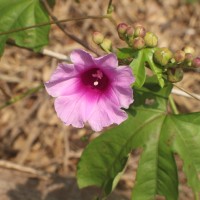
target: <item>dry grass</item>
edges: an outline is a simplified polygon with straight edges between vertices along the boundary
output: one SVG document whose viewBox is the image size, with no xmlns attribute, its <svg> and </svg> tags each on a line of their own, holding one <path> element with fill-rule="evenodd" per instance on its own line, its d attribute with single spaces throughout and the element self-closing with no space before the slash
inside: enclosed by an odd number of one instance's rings
<svg viewBox="0 0 200 200">
<path fill-rule="evenodd" d="M 55 113 L 53 106 L 53 99 L 48 96 L 44 90 L 41 91 L 18 102 L 0 111 L 0 155 L 1 159 L 11 161 L 15 163 L 63 176 L 75 176 L 76 166 L 83 149 L 92 138 L 90 134 L 92 133 L 89 128 L 78 130 L 71 127 L 66 127 L 60 122 Z M 147 1 L 143 0 L 125 0 L 121 1 L 113 1 L 116 6 L 116 11 L 113 16 L 117 23 L 124 21 L 130 24 L 138 22 L 143 24 L 148 30 L 153 31 L 159 36 L 159 46 L 165 46 L 170 47 L 173 51 L 180 49 L 186 45 L 190 45 L 196 48 L 196 53 L 200 55 L 200 28 L 199 24 L 200 18 L 200 4 L 185 4 L 180 0 L 170 0 L 166 1 L 152 0 Z M 12 96 L 18 95 L 30 88 L 38 86 L 42 82 L 47 80 L 59 61 L 55 59 L 40 55 L 12 46 L 7 46 L 4 55 L 1 60 L 0 67 L 0 87 L 4 89 L 0 91 L 0 103 L 2 104 Z M 91 41 L 91 35 L 94 30 L 100 31 L 112 39 L 114 44 L 123 46 L 123 42 L 118 39 L 115 27 L 109 20 L 93 20 L 89 19 L 81 22 L 72 22 L 65 24 L 65 28 L 69 30 L 82 39 L 87 41 L 91 46 L 96 47 Z M 82 0 L 80 5 L 73 0 L 58 0 L 53 13 L 60 19 L 75 17 L 86 15 L 99 15 L 106 10 L 107 5 L 104 1 Z M 50 36 L 50 43 L 47 48 L 60 53 L 68 55 L 71 50 L 83 47 L 66 37 L 54 24 Z M 126 172 L 119 185 L 118 190 L 126 195 L 130 195 L 130 190 L 133 185 L 137 167 L 136 162 L 139 158 L 138 152 L 135 152 L 133 157 L 130 162 Z M 179 84 L 187 90 L 200 94 L 200 79 L 198 73 L 187 72 L 183 80 Z M 179 109 L 184 112 L 200 111 L 200 104 L 198 101 L 183 97 L 175 96 Z M 185 185 L 186 180 L 183 177 L 180 164 L 180 179 L 183 184 L 179 187 L 181 192 L 180 197 L 181 200 L 192 200 L 191 191 Z M 88 140 L 82 140 L 83 136 L 88 136 Z"/>
</svg>

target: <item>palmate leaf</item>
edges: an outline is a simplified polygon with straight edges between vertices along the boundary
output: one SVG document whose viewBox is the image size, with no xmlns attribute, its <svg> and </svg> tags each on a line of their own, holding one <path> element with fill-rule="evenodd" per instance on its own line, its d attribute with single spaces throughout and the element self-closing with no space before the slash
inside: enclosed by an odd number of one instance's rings
<svg viewBox="0 0 200 200">
<path fill-rule="evenodd" d="M 147 63 L 149 67 L 155 75 L 160 86 L 160 87 L 164 87 L 164 83 L 163 74 L 162 76 L 163 71 L 162 67 L 156 64 L 153 60 L 153 54 L 155 50 L 155 48 L 146 48 L 134 52 L 134 55 L 133 53 L 131 54 L 126 50 L 128 49 L 121 49 L 119 54 L 118 55 L 123 58 L 126 56 L 131 56 L 134 58 L 130 65 L 132 67 L 134 76 L 136 77 L 136 80 L 134 84 L 135 87 L 142 87 L 146 79 L 145 63 L 146 65 Z"/>
<path fill-rule="evenodd" d="M 34 25 L 45 22 L 49 22 L 49 17 L 40 0 L 14 0 L 10 1 L 0 0 L 0 32 L 5 32 L 16 29 Z M 22 31 L 4 35 L 0 35 L 0 56 L 3 52 L 4 48 L 6 42 L 8 38 L 13 39 L 18 46 L 30 48 L 35 51 L 39 51 L 43 46 L 48 44 L 48 37 L 50 26 L 46 26 L 38 27 Z M 54 0 L 50 0 L 49 2 L 52 7 L 55 3 Z"/>
<path fill-rule="evenodd" d="M 128 156 L 132 149 L 141 148 L 143 149 L 138 167 L 135 184 L 132 195 L 132 200 L 154 200 L 156 195 L 163 195 L 168 200 L 178 200 L 178 178 L 176 165 L 173 154 L 176 151 L 184 161 L 184 170 L 188 180 L 188 184 L 196 191 L 200 191 L 200 182 L 198 178 L 200 171 L 200 145 L 197 144 L 200 142 L 200 113 L 180 115 L 170 115 L 166 113 L 167 98 L 171 90 L 171 86 L 165 87 L 161 89 L 154 83 L 150 82 L 145 83 L 141 89 L 135 90 L 135 102 L 129 111 L 129 118 L 121 125 L 107 131 L 91 142 L 84 151 L 78 166 L 78 183 L 80 187 L 84 187 L 94 185 L 101 187 L 107 196 L 114 188 L 118 179 L 114 179 L 124 170 Z"/>
</svg>

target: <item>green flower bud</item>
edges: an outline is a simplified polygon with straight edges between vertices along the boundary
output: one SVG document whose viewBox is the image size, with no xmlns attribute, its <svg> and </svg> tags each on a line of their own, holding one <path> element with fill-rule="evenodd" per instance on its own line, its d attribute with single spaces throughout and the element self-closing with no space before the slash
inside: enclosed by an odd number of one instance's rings
<svg viewBox="0 0 200 200">
<path fill-rule="evenodd" d="M 158 48 L 155 52 L 153 56 L 155 62 L 161 65 L 162 66 L 163 66 L 167 65 L 169 61 L 172 57 L 172 52 L 167 48 Z"/>
<path fill-rule="evenodd" d="M 175 52 L 174 57 L 175 61 L 178 63 L 180 63 L 184 61 L 185 59 L 185 52 L 181 50 L 179 50 Z"/>
<path fill-rule="evenodd" d="M 167 71 L 167 77 L 168 81 L 173 82 L 171 83 L 175 83 L 181 81 L 183 78 L 184 73 L 182 68 L 168 68 Z"/>
<path fill-rule="evenodd" d="M 141 37 L 137 37 L 133 39 L 132 47 L 135 49 L 139 49 L 137 50 L 144 48 L 145 44 L 145 42 L 143 38 Z"/>
<path fill-rule="evenodd" d="M 103 42 L 100 44 L 101 48 L 105 51 L 107 52 L 111 52 L 112 48 L 112 41 L 110 39 L 104 38 Z"/>
<path fill-rule="evenodd" d="M 156 47 L 158 43 L 158 39 L 156 35 L 155 34 L 151 32 L 147 32 L 144 38 L 146 46 L 149 47 Z"/>
<path fill-rule="evenodd" d="M 118 34 L 120 39 L 125 40 L 126 38 L 126 31 L 128 27 L 129 26 L 125 23 L 120 23 L 119 25 L 118 23 L 117 30 Z"/>
<path fill-rule="evenodd" d="M 146 33 L 146 31 L 144 27 L 140 25 L 136 26 L 135 29 L 134 36 L 137 37 L 144 37 Z"/>
<path fill-rule="evenodd" d="M 127 26 L 126 33 L 126 34 L 128 38 L 133 37 L 134 33 L 134 28 L 130 26 L 128 28 Z"/>
<path fill-rule="evenodd" d="M 134 46 L 133 45 L 133 43 L 134 37 L 129 37 L 127 42 L 130 47 Z"/>
<path fill-rule="evenodd" d="M 189 53 L 193 55 L 194 55 L 195 51 L 193 47 L 187 46 L 182 50 L 187 54 L 188 53 Z"/>
<path fill-rule="evenodd" d="M 200 57 L 197 57 L 193 59 L 192 63 L 192 67 L 199 68 L 200 68 Z"/>
<path fill-rule="evenodd" d="M 94 32 L 92 38 L 93 42 L 99 45 L 100 44 L 102 43 L 104 39 L 104 35 L 102 33 L 98 32 Z"/>
<path fill-rule="evenodd" d="M 186 53 L 185 56 L 185 61 L 189 63 L 190 61 L 191 63 L 193 59 L 193 55 L 190 53 Z"/>
</svg>

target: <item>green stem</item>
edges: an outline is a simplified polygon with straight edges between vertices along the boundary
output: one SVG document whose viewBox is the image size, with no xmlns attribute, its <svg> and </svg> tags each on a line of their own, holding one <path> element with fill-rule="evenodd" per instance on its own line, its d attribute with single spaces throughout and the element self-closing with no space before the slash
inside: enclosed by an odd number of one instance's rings
<svg viewBox="0 0 200 200">
<path fill-rule="evenodd" d="M 11 34 L 11 33 L 23 31 L 29 29 L 45 26 L 53 24 L 68 22 L 73 21 L 80 21 L 88 19 L 103 19 L 105 18 L 110 19 L 110 16 L 108 15 L 104 15 L 102 16 L 88 16 L 76 18 L 72 18 L 60 20 L 47 22 L 37 24 L 25 27 L 19 28 L 13 30 L 2 32 L 0 32 L 0 36 L 2 35 Z"/>
<path fill-rule="evenodd" d="M 198 192 L 194 192 L 195 198 L 195 200 L 199 200 L 199 193 Z"/>
<path fill-rule="evenodd" d="M 40 85 L 34 88 L 32 88 L 21 94 L 14 97 L 7 101 L 2 105 L 0 106 L 0 110 L 6 107 L 15 103 L 20 100 L 29 95 L 31 95 L 37 92 L 44 87 L 43 84 L 40 84 Z"/>
<path fill-rule="evenodd" d="M 169 95 L 169 103 L 173 113 L 175 114 L 179 114 L 179 112 L 177 108 L 173 98 L 172 95 Z"/>
</svg>

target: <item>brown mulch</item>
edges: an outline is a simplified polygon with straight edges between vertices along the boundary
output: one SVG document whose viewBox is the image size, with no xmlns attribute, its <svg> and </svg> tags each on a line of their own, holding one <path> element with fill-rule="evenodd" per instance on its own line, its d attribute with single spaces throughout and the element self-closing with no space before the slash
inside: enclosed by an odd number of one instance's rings
<svg viewBox="0 0 200 200">
<path fill-rule="evenodd" d="M 53 106 L 53 99 L 47 95 L 46 91 L 42 90 L 35 94 L 24 99 L 10 106 L 0 110 L 0 159 L 24 166 L 33 168 L 49 174 L 52 174 L 57 177 L 41 181 L 38 177 L 20 174 L 20 169 L 19 171 L 9 168 L 7 170 L 0 167 L 0 174 L 1 176 L 0 187 L 4 186 L 14 177 L 15 181 L 11 184 L 10 189 L 6 188 L 4 192 L 5 200 L 28 200 L 26 194 L 19 193 L 25 190 L 29 195 L 33 194 L 32 199 L 57 200 L 92 199 L 92 197 L 85 197 L 81 196 L 74 179 L 76 172 L 76 166 L 83 150 L 90 140 L 98 135 L 97 133 L 93 134 L 91 130 L 87 127 L 84 129 L 76 129 L 64 126 L 60 120 L 56 116 Z M 131 25 L 137 22 L 141 23 L 149 30 L 154 32 L 159 36 L 159 47 L 167 46 L 174 51 L 182 48 L 187 45 L 195 47 L 196 51 L 196 55 L 200 55 L 200 3 L 190 4 L 185 4 L 183 0 L 171 0 L 165 1 L 157 0 L 126 0 L 118 1 L 114 0 L 115 12 L 113 16 L 117 23 L 121 22 L 125 22 Z M 12 46 L 7 46 L 4 55 L 1 59 L 0 66 L 0 89 L 0 105 L 10 98 L 38 85 L 49 79 L 50 75 L 59 61 L 54 58 L 52 58 Z M 94 48 L 98 48 L 91 42 L 91 35 L 93 31 L 100 31 L 110 38 L 114 44 L 123 47 L 123 42 L 119 40 L 116 32 L 116 28 L 108 19 L 100 20 L 94 20 L 90 19 L 79 22 L 72 22 L 65 24 L 65 28 L 90 44 Z M 58 0 L 54 9 L 54 14 L 60 19 L 89 15 L 101 15 L 107 8 L 105 1 L 80 0 L 80 5 L 73 0 Z M 135 150 L 126 171 L 118 186 L 114 199 L 124 199 L 130 196 L 132 186 L 133 188 L 139 157 L 139 151 Z M 65 36 L 63 32 L 53 24 L 50 36 L 50 43 L 47 48 L 63 54 L 69 55 L 70 51 L 74 49 L 83 47 Z M 199 74 L 190 71 L 185 74 L 184 78 L 179 84 L 187 90 L 200 95 L 200 81 Z M 200 110 L 200 102 L 193 99 L 174 95 L 180 111 L 185 112 L 194 112 Z M 192 192 L 186 185 L 187 181 L 182 171 L 182 162 L 177 158 L 179 173 L 179 178 L 181 182 L 180 189 L 180 200 L 194 200 Z M 73 184 L 69 186 L 76 189 L 66 189 L 65 180 Z M 0 199 L 4 200 L 2 194 L 0 189 Z M 57 183 L 62 185 L 55 189 Z M 53 196 L 50 198 L 51 191 L 54 191 Z M 119 192 L 124 197 L 118 196 Z M 59 188 L 63 189 L 60 194 Z M 51 186 L 53 190 L 48 190 Z M 84 136 L 88 136 L 86 140 Z M 69 193 L 73 190 L 73 194 Z"/>
</svg>

